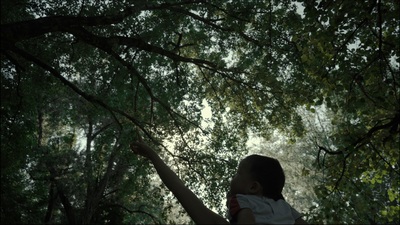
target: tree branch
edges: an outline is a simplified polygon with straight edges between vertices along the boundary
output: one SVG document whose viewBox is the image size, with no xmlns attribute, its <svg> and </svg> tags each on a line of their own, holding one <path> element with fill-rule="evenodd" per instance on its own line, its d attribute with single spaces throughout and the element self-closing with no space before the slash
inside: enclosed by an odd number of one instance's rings
<svg viewBox="0 0 400 225">
<path fill-rule="evenodd" d="M 5 50 L 10 48 L 15 45 L 15 43 L 42 35 L 47 33 L 64 31 L 67 28 L 86 26 L 113 25 L 112 24 L 120 23 L 127 17 L 137 12 L 148 10 L 153 10 L 166 9 L 174 6 L 197 3 L 201 3 L 206 2 L 203 0 L 197 1 L 185 1 L 174 3 L 165 3 L 149 5 L 150 4 L 138 4 L 138 6 L 126 7 L 122 12 L 115 15 L 95 16 L 88 17 L 78 16 L 56 16 L 44 17 L 36 19 L 1 25 L 1 49 Z"/>
<path fill-rule="evenodd" d="M 364 135 L 359 138 L 354 142 L 341 150 L 333 151 L 317 144 L 318 148 L 319 148 L 317 156 L 317 161 L 320 166 L 320 155 L 322 151 L 326 154 L 331 155 L 343 155 L 347 153 L 344 157 L 342 163 L 342 168 L 341 173 L 338 179 L 335 183 L 334 189 L 338 188 L 340 182 L 345 174 L 346 166 L 346 161 L 349 156 L 357 150 L 367 144 L 367 141 L 371 139 L 375 133 L 381 130 L 385 129 L 389 129 L 389 133 L 398 133 L 398 127 L 400 123 L 400 110 L 394 117 L 390 122 L 381 125 L 377 125 L 373 127 Z M 383 158 L 377 151 L 376 153 L 382 158 Z M 386 160 L 384 160 L 387 164 Z M 348 151 L 351 150 L 353 151 Z"/>
<path fill-rule="evenodd" d="M 123 209 L 131 213 L 140 213 L 144 214 L 148 216 L 152 219 L 155 224 L 161 224 L 161 222 L 157 220 L 157 218 L 153 215 L 152 214 L 139 209 L 140 210 L 132 210 L 122 205 L 118 204 L 109 204 L 109 206 L 114 207 L 118 207 Z"/>
<path fill-rule="evenodd" d="M 153 140 L 152 136 L 149 133 L 140 122 L 133 117 L 122 111 L 111 107 L 99 99 L 94 96 L 88 94 L 78 88 L 77 86 L 70 82 L 65 78 L 56 70 L 52 67 L 48 65 L 44 62 L 38 59 L 29 53 L 22 50 L 18 48 L 14 47 L 13 51 L 20 55 L 29 61 L 30 61 L 36 64 L 45 70 L 50 72 L 53 76 L 60 80 L 62 83 L 70 88 L 79 95 L 81 96 L 89 102 L 91 102 L 97 104 L 101 106 L 110 112 L 115 119 L 116 119 L 114 112 L 119 114 L 125 117 L 135 124 L 138 127 L 149 137 Z"/>
<path fill-rule="evenodd" d="M 208 19 L 202 17 L 198 15 L 188 11 L 181 8 L 175 7 L 171 7 L 173 8 L 169 8 L 170 11 L 177 12 L 191 17 L 196 20 L 200 21 L 209 26 L 218 30 L 228 32 L 235 32 L 245 39 L 245 40 L 253 43 L 257 45 L 258 46 L 264 46 L 266 45 L 261 45 L 259 41 L 249 36 L 242 32 L 238 31 L 233 28 L 225 28 L 218 25 L 212 22 Z"/>
</svg>

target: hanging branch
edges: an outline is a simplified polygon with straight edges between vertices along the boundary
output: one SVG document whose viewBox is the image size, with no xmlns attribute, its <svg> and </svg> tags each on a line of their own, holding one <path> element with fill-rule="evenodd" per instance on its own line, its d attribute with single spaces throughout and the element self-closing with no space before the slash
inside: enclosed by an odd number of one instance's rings
<svg viewBox="0 0 400 225">
<path fill-rule="evenodd" d="M 35 57 L 29 53 L 15 47 L 13 51 L 28 60 L 36 64 L 40 67 L 47 71 L 61 81 L 62 83 L 70 88 L 79 95 L 81 96 L 89 102 L 94 103 L 101 106 L 111 113 L 111 114 L 120 127 L 122 126 L 114 113 L 117 113 L 127 118 L 142 130 L 145 134 L 151 138 L 151 136 L 146 130 L 140 122 L 133 117 L 122 111 L 114 108 L 108 105 L 101 100 L 92 95 L 90 95 L 79 89 L 77 86 L 70 82 L 65 78 L 55 69 L 44 62 Z"/>
</svg>

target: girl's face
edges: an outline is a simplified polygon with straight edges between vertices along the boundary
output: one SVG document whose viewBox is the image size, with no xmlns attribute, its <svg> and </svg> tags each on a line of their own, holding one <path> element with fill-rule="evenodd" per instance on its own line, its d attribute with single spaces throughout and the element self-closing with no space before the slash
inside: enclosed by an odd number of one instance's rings
<svg viewBox="0 0 400 225">
<path fill-rule="evenodd" d="M 253 180 L 250 173 L 250 163 L 244 159 L 239 164 L 239 166 L 237 172 L 232 179 L 231 182 L 229 195 L 242 194 L 251 194 L 251 189 L 254 182 L 254 178 Z"/>
</svg>

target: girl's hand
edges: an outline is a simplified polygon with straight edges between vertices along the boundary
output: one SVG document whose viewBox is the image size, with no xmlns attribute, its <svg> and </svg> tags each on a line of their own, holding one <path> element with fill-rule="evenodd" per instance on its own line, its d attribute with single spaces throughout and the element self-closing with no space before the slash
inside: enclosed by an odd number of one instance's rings
<svg viewBox="0 0 400 225">
<path fill-rule="evenodd" d="M 145 144 L 140 142 L 134 142 L 130 144 L 130 147 L 131 149 L 135 154 L 143 156 L 149 159 L 150 159 L 156 154 L 152 148 Z"/>
</svg>

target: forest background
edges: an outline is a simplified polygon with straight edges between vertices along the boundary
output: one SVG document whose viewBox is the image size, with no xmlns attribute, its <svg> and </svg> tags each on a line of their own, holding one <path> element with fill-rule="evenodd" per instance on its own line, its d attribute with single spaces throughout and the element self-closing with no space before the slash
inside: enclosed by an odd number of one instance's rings
<svg viewBox="0 0 400 225">
<path fill-rule="evenodd" d="M 286 171 L 287 179 L 284 196 L 311 223 L 390 224 L 399 222 L 399 125 L 400 121 L 399 54 L 399 1 L 372 0 L 362 1 L 273 1 L 171 0 L 167 1 L 99 0 L 68 1 L 64 0 L 1 0 L 1 224 L 48 224 L 59 223 L 78 224 L 191 223 L 184 211 L 161 183 L 150 165 L 130 152 L 128 145 L 140 135 L 161 154 L 185 182 L 211 208 L 224 216 L 224 200 L 230 179 L 240 159 L 249 153 L 262 153 L 280 159 Z"/>
</svg>

